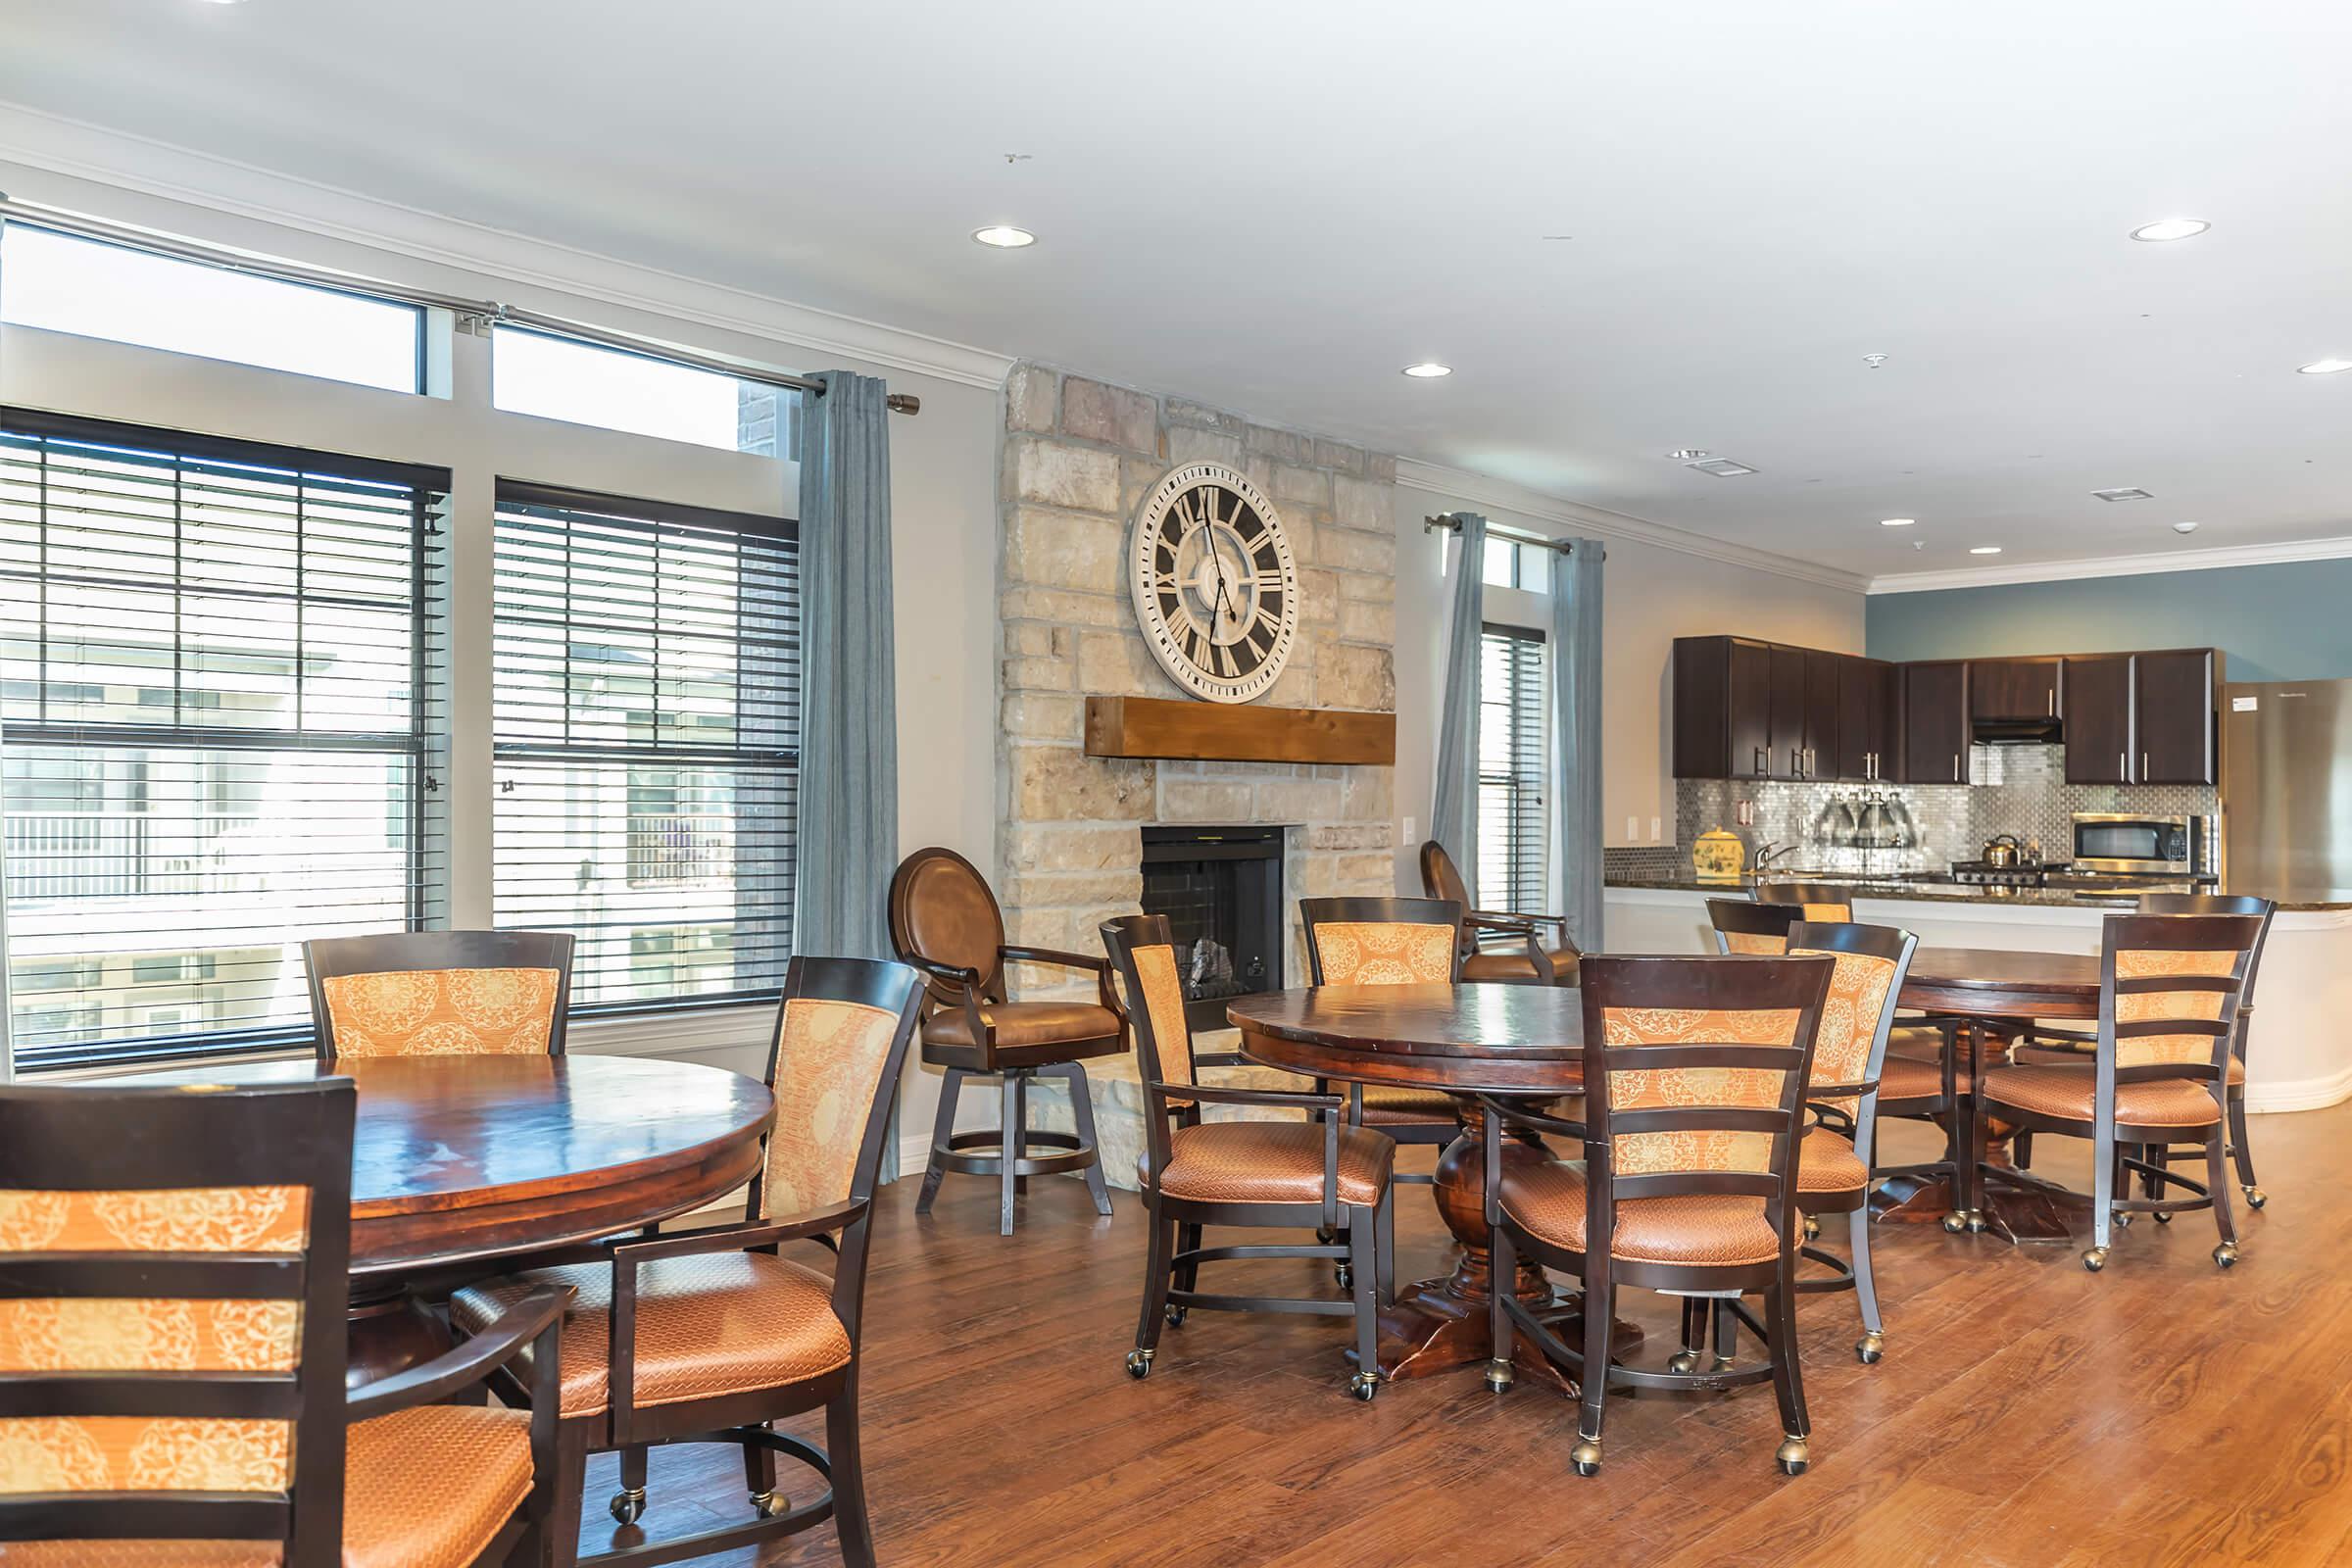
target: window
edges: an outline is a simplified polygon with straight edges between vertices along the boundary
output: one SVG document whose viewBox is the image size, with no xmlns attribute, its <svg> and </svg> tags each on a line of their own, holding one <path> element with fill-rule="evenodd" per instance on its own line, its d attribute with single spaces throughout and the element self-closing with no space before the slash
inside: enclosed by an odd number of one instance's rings
<svg viewBox="0 0 2352 1568">
<path fill-rule="evenodd" d="M 19 1068 L 308 1041 L 312 1027 L 298 942 L 308 937 L 427 927 L 441 922 L 439 511 L 447 475 L 369 462 L 0 410 L 0 782 L 4 782 L 14 1048 Z"/>
<path fill-rule="evenodd" d="M 0 321 L 416 394 L 421 390 L 423 313 L 416 307 L 205 265 L 18 223 L 0 230 Z"/>
<path fill-rule="evenodd" d="M 796 526 L 787 521 L 500 483 L 496 527 L 494 912 L 500 927 L 571 930 L 577 937 L 572 998 L 580 1010 L 769 997 L 779 993 L 790 950 L 799 735 L 799 598 Z"/>
<path fill-rule="evenodd" d="M 1483 635 L 1480 687 L 1478 851 L 1478 891 L 1481 902 L 1491 907 L 1539 913 L 1548 906 L 1548 882 L 1544 794 L 1547 752 L 1544 670 L 1545 646 L 1542 633 L 1489 625 Z"/>
<path fill-rule="evenodd" d="M 1484 541 L 1484 581 L 1487 585 L 1515 588 L 1547 595 L 1549 587 L 1549 569 L 1546 558 L 1550 547 L 1539 543 L 1490 535 Z"/>
<path fill-rule="evenodd" d="M 802 406 L 798 392 L 646 356 L 515 327 L 500 326 L 493 330 L 493 401 L 500 410 L 735 451 L 797 459 Z"/>
</svg>

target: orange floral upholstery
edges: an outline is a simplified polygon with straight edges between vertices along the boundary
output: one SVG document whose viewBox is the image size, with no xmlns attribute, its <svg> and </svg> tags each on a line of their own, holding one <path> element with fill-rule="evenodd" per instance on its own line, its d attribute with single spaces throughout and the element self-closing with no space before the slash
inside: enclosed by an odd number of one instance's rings
<svg viewBox="0 0 2352 1568">
<path fill-rule="evenodd" d="M 1690 1194 L 1629 1200 L 1615 1205 L 1611 1255 L 1632 1261 L 1683 1265 L 1743 1266 L 1774 1261 L 1780 1255 L 1780 1239 L 1767 1219 L 1764 1199 L 1744 1196 Z M 1557 1162 L 1504 1168 L 1498 1203 L 1523 1231 L 1553 1246 L 1579 1252 L 1587 1250 L 1588 1211 L 1587 1169 L 1583 1161 Z"/>
<path fill-rule="evenodd" d="M 1802 917 L 1806 922 L 1821 923 L 1852 923 L 1851 905 L 1843 902 L 1830 903 L 1801 903 Z"/>
<path fill-rule="evenodd" d="M 1394 922 L 1330 922 L 1311 926 L 1309 934 L 1318 957 L 1324 985 L 1443 984 L 1452 980 L 1455 935 L 1452 927 L 1397 921 Z"/>
<path fill-rule="evenodd" d="M 2095 1069 L 2088 1065 L 2034 1065 L 2011 1067 L 1987 1073 L 1984 1094 L 1989 1101 L 2047 1116 L 2090 1123 L 2094 1116 Z M 2202 1128 L 2212 1124 L 2221 1117 L 2213 1092 L 2207 1082 L 2180 1077 L 2117 1085 L 2116 1116 L 2120 1126 Z"/>
<path fill-rule="evenodd" d="M 650 1406 L 780 1387 L 817 1377 L 847 1364 L 853 1350 L 846 1331 L 831 1307 L 831 1281 L 794 1262 L 756 1252 L 721 1252 L 654 1260 L 638 1271 L 635 1403 Z M 578 1292 L 562 1323 L 561 1412 L 568 1418 L 605 1410 L 610 1397 L 612 1266 L 596 1263 L 533 1271 L 466 1288 L 451 1298 L 452 1321 L 468 1333 L 478 1333 L 541 1282 L 571 1286 Z M 534 1353 L 526 1350 L 514 1364 L 516 1377 L 529 1381 Z"/>
<path fill-rule="evenodd" d="M 1841 1136 L 1823 1128 L 1814 1128 L 1803 1140 L 1799 1148 L 1798 1190 L 1803 1193 L 1835 1193 L 1858 1191 L 1867 1185 L 1868 1173 L 1851 1143 Z"/>
<path fill-rule="evenodd" d="M 1808 1082 L 1815 1085 L 1851 1084 L 1865 1080 L 1869 1054 L 1881 1017 L 1889 1004 L 1896 964 L 1892 960 L 1861 953 L 1821 954 L 1819 950 L 1791 949 L 1793 955 L 1833 956 L 1835 963 L 1832 981 L 1817 1031 L 1815 1058 Z M 1854 1097 L 1841 1097 L 1828 1102 L 1850 1113 L 1858 1102 Z"/>
<path fill-rule="evenodd" d="M 1176 1084 L 1196 1084 L 1181 982 L 1173 947 L 1164 945 L 1132 948 L 1131 956 L 1143 992 L 1140 1003 L 1148 1017 L 1155 1070 L 1161 1081 Z"/>
<path fill-rule="evenodd" d="M 320 982 L 338 1057 L 480 1054 L 534 1054 L 548 1051 L 560 976 L 556 970 L 540 968 L 474 968 L 397 971 L 326 976 Z"/>
<path fill-rule="evenodd" d="M 1759 934 L 1733 931 L 1722 933 L 1726 953 L 1737 956 L 1780 956 L 1787 953 L 1787 939 Z"/>
<path fill-rule="evenodd" d="M 1608 1008 L 1603 1015 L 1604 1041 L 1609 1048 L 1679 1044 L 1787 1045 L 1792 1043 L 1800 1014 L 1795 1009 L 1727 1010 L 1662 1008 Z M 1616 1111 L 1668 1106 L 1768 1108 L 1779 1104 L 1787 1075 L 1773 1068 L 1617 1069 L 1609 1074 L 1609 1105 Z M 1621 1175 L 1673 1171 L 1768 1171 L 1772 1135 L 1763 1132 L 1687 1130 L 1618 1135 L 1613 1138 L 1613 1167 Z"/>
<path fill-rule="evenodd" d="M 2126 950 L 2115 955 L 2118 981 L 2179 977 L 2229 977 L 2244 956 L 2234 951 L 2180 951 Z M 2161 1020 L 2220 1020 L 2233 998 L 2216 990 L 2118 992 L 2115 1020 L 2120 1024 Z M 2119 1066 L 2170 1063 L 2211 1062 L 2220 1044 L 2213 1035 L 2187 1033 L 2179 1035 L 2132 1036 L 2118 1038 L 2116 1057 Z"/>
<path fill-rule="evenodd" d="M 469 1568 L 522 1502 L 533 1484 L 527 1412 L 476 1406 L 427 1405 L 359 1423 L 348 1431 L 342 1568 Z M 21 1568 L 280 1568 L 281 1550 L 275 1543 L 126 1541 L 20 1543 L 6 1547 L 0 1561 Z M 0 1456 L 0 1476 L 12 1476 L 6 1456 Z"/>
<path fill-rule="evenodd" d="M 1160 1175 L 1159 1190 L 1167 1197 L 1212 1202 L 1317 1203 L 1323 1196 L 1325 1131 L 1319 1124 L 1285 1122 L 1213 1122 L 1175 1130 L 1167 1167 Z M 1341 1202 L 1361 1206 L 1377 1205 L 1390 1180 L 1396 1146 L 1387 1136 L 1365 1129 L 1342 1128 L 1338 1152 L 1338 1196 Z"/>
<path fill-rule="evenodd" d="M 784 1003 L 775 1081 L 776 1118 L 767 1144 L 761 1194 L 766 1216 L 787 1216 L 845 1201 L 852 1196 L 857 1158 L 899 1019 L 893 1011 L 849 1002 L 795 998 Z"/>
</svg>

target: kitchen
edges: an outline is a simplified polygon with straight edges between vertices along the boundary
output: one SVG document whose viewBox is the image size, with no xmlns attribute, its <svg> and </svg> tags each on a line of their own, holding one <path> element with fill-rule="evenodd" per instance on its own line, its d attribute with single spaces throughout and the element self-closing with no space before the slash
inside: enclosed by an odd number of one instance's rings
<svg viewBox="0 0 2352 1568">
<path fill-rule="evenodd" d="M 2196 891 L 2261 895 L 2280 904 L 2263 962 L 2262 1007 L 2251 1027 L 2246 1103 L 2253 1112 L 2309 1109 L 2352 1098 L 2352 1073 L 2335 1025 L 2352 1007 L 2352 840 L 2338 800 L 2352 785 L 2352 681 L 2228 682 L 2226 654 L 2207 648 L 1891 662 L 1729 636 L 1676 638 L 1668 678 L 1676 850 L 1611 852 L 1606 906 L 1611 948 L 1671 953 L 1712 946 L 1706 900 L 1746 894 L 1757 881 L 1820 881 L 1855 889 L 1858 918 L 1909 928 L 1925 945 L 2092 954 L 2105 912 L 2133 907 L 2141 894 Z"/>
</svg>

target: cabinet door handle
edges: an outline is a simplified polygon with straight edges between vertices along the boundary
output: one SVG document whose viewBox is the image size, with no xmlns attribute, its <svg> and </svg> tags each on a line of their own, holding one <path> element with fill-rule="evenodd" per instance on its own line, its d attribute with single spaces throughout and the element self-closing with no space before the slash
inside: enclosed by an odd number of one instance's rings
<svg viewBox="0 0 2352 1568">
<path fill-rule="evenodd" d="M 2055 708 L 2056 692 L 2054 687 L 2045 693 L 2045 715 L 2050 716 L 2055 716 Z"/>
<path fill-rule="evenodd" d="M 1956 784 L 1961 781 L 1961 759 L 1960 754 L 1953 754 L 1953 780 Z"/>
<path fill-rule="evenodd" d="M 2119 782 L 2129 780 L 2128 753 L 2119 752 Z"/>
<path fill-rule="evenodd" d="M 2149 782 L 2151 771 L 2149 761 L 2149 754 L 2143 750 L 2140 782 Z"/>
</svg>

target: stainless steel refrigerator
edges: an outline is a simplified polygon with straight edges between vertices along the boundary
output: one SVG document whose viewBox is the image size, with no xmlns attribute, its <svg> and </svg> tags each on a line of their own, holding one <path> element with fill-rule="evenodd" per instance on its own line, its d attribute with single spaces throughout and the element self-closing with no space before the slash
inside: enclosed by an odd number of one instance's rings
<svg viewBox="0 0 2352 1568">
<path fill-rule="evenodd" d="M 2224 874 L 2229 891 L 2284 899 L 2352 899 L 2352 680 L 2226 684 L 2222 695 L 2223 748 Z"/>
</svg>

